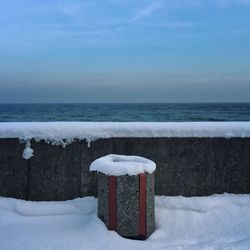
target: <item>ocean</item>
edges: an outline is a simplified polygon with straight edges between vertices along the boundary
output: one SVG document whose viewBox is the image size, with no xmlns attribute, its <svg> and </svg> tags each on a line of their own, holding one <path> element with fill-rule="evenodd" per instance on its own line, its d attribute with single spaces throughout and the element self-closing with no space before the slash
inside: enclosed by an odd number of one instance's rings
<svg viewBox="0 0 250 250">
<path fill-rule="evenodd" d="M 139 121 L 148 122 L 165 122 L 204 121 L 250 121 L 250 103 L 168 103 L 142 103 L 138 104 L 134 103 L 129 104 L 121 103 L 103 104 L 97 103 L 99 104 L 0 104 L 0 122 L 11 122 L 52 121 L 97 121 L 102 122 L 106 121 L 121 122 Z"/>
</svg>

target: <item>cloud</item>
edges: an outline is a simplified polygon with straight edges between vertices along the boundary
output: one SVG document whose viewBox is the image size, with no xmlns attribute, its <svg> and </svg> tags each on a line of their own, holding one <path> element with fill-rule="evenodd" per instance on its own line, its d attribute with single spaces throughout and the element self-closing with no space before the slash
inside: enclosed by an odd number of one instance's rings
<svg viewBox="0 0 250 250">
<path fill-rule="evenodd" d="M 157 3 L 153 2 L 155 3 L 152 3 L 143 8 L 140 9 L 136 11 L 132 19 L 132 21 L 137 21 L 145 17 L 150 15 L 161 8 L 162 8 L 163 5 L 160 3 L 159 2 Z"/>
<path fill-rule="evenodd" d="M 250 5 L 250 0 L 217 0 L 215 1 L 221 5 L 225 6 L 231 4 L 237 4 L 246 5 Z"/>
<path fill-rule="evenodd" d="M 194 22 L 164 22 L 166 23 L 162 23 L 158 26 L 165 28 L 187 28 L 194 27 L 198 25 L 198 23 Z"/>
<path fill-rule="evenodd" d="M 66 16 L 73 16 L 71 17 L 77 16 L 84 13 L 86 11 L 89 4 L 89 2 L 87 1 L 71 0 L 73 1 L 65 0 L 60 0 L 56 1 L 51 1 L 39 2 L 35 4 L 34 5 L 34 6 L 37 11 L 55 11 L 58 13 L 60 13 Z"/>
</svg>

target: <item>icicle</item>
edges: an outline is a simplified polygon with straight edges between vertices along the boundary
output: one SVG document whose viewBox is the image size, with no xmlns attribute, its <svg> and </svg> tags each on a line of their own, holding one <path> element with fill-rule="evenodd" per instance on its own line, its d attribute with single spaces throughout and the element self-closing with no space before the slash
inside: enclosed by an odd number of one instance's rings
<svg viewBox="0 0 250 250">
<path fill-rule="evenodd" d="M 86 138 L 88 148 L 90 148 L 91 144 L 91 139 L 90 138 Z"/>
</svg>

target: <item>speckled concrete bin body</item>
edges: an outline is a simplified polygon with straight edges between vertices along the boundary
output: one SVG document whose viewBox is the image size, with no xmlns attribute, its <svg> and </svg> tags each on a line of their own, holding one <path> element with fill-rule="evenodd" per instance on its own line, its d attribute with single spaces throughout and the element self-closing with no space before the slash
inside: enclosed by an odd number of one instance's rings
<svg viewBox="0 0 250 250">
<path fill-rule="evenodd" d="M 123 237 L 135 239 L 145 239 L 155 230 L 155 220 L 154 187 L 154 173 L 156 166 L 154 162 L 148 159 L 138 156 L 127 156 L 110 154 L 95 160 L 90 166 L 90 171 L 98 171 L 98 216 L 105 224 L 109 230 L 114 230 Z"/>
<path fill-rule="evenodd" d="M 127 175 L 121 176 L 108 176 L 98 172 L 98 216 L 105 224 L 109 230 L 114 230 L 124 237 L 136 239 L 145 239 L 155 230 L 154 189 L 154 174 L 148 174 L 148 173 L 131 176 Z"/>
</svg>

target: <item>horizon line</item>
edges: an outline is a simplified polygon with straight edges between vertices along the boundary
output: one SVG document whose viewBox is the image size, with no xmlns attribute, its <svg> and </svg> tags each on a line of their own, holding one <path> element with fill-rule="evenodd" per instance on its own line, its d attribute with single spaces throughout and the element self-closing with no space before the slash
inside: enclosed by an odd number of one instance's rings
<svg viewBox="0 0 250 250">
<path fill-rule="evenodd" d="M 213 101 L 211 102 L 0 102 L 0 105 L 25 104 L 65 104 L 63 105 L 70 104 L 250 104 L 250 101 L 244 102 L 246 101 L 240 102 L 236 101 L 228 102 L 222 102 L 218 101 L 218 102 Z"/>
</svg>

